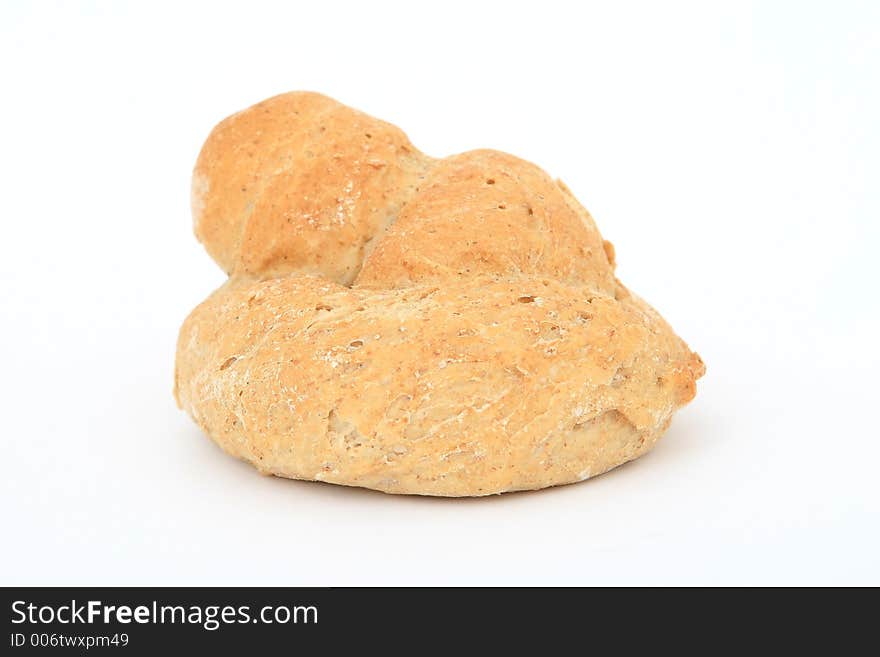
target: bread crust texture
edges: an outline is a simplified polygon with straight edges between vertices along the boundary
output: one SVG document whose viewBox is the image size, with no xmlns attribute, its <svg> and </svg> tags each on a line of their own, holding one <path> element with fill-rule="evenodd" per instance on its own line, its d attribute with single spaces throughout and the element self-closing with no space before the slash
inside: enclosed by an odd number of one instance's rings
<svg viewBox="0 0 880 657">
<path fill-rule="evenodd" d="M 369 488 L 391 493 L 445 496 L 479 496 L 577 482 L 598 475 L 648 452 L 666 430 L 675 411 L 693 398 L 705 365 L 654 310 L 614 278 L 614 250 L 570 191 L 535 165 L 505 153 L 483 149 L 436 160 L 419 152 L 399 129 L 313 92 L 293 92 L 271 98 L 223 120 L 211 133 L 199 155 L 193 175 L 192 204 L 195 235 L 230 278 L 185 319 L 178 338 L 174 387 L 177 403 L 222 448 L 266 474 Z"/>
</svg>

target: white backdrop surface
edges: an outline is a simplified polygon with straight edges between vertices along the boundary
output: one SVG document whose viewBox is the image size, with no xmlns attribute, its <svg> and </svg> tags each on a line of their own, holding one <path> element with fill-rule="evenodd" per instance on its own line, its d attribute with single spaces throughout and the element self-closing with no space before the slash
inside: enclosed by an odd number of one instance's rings
<svg viewBox="0 0 880 657">
<path fill-rule="evenodd" d="M 880 584 L 880 438 L 877 421 L 880 133 L 880 6 L 876 3 L 487 3 L 446 1 L 442 3 L 4 3 L 0 9 L 0 169 L 3 236 L 0 261 L 1 415 L 0 584 L 227 584 L 282 585 L 421 584 Z M 171 395 L 175 334 L 185 315 L 225 278 L 190 233 L 189 176 L 199 146 L 218 119 L 268 96 L 291 89 L 313 89 L 401 126 L 420 149 L 437 156 L 487 146 L 531 159 L 568 184 L 617 248 L 620 279 L 656 306 L 708 364 L 695 401 L 680 413 L 654 453 L 582 485 L 475 500 L 425 499 L 262 477 L 213 446 L 175 405 Z"/>
</svg>

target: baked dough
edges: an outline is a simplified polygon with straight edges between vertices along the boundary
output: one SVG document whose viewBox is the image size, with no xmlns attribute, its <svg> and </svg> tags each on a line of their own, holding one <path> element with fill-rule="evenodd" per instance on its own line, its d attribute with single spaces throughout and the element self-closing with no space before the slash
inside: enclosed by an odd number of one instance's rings
<svg viewBox="0 0 880 657">
<path fill-rule="evenodd" d="M 577 482 L 602 473 L 647 452 L 667 428 L 675 410 L 695 397 L 695 382 L 704 372 L 703 363 L 652 308 L 614 278 L 614 250 L 569 190 L 532 164 L 499 151 L 479 150 L 437 160 L 420 153 L 399 129 L 317 94 L 298 92 L 272 98 L 221 121 L 206 141 L 194 169 L 192 204 L 195 234 L 230 278 L 188 316 L 179 334 L 174 386 L 177 403 L 226 451 L 268 474 L 371 488 L 387 492 L 447 496 L 476 496 Z"/>
</svg>

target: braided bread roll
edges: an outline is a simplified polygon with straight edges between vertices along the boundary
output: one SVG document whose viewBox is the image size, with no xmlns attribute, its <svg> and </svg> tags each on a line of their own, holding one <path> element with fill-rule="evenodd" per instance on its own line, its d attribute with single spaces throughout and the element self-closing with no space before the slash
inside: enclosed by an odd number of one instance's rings
<svg viewBox="0 0 880 657">
<path fill-rule="evenodd" d="M 649 305 L 628 291 L 614 276 L 614 250 L 570 191 L 534 165 L 503 153 L 483 149 L 437 160 L 420 153 L 397 128 L 314 93 L 289 93 L 266 100 L 219 123 L 203 147 L 194 170 L 192 207 L 196 235 L 230 279 L 189 315 L 179 333 L 174 390 L 179 405 L 224 449 L 268 474 L 372 488 L 388 492 L 449 496 L 475 496 L 575 482 L 597 475 L 647 452 L 667 428 L 674 411 L 692 399 L 704 364 Z"/>
</svg>

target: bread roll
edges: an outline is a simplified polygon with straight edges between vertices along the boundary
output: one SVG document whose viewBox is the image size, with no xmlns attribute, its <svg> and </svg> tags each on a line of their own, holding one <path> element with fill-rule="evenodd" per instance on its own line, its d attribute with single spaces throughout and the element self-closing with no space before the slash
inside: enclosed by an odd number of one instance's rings
<svg viewBox="0 0 880 657">
<path fill-rule="evenodd" d="M 223 121 L 212 131 L 197 161 L 193 179 L 193 210 L 196 235 L 231 278 L 188 316 L 179 334 L 174 391 L 179 405 L 228 453 L 247 461 L 266 474 L 371 488 L 387 492 L 447 496 L 476 496 L 577 482 L 602 473 L 647 452 L 667 428 L 675 410 L 695 397 L 695 382 L 704 372 L 703 363 L 653 309 L 614 279 L 614 248 L 602 239 L 592 218 L 566 188 L 532 164 L 500 152 L 481 150 L 436 160 L 419 153 L 399 129 L 313 93 L 290 93 L 264 101 Z"/>
</svg>

